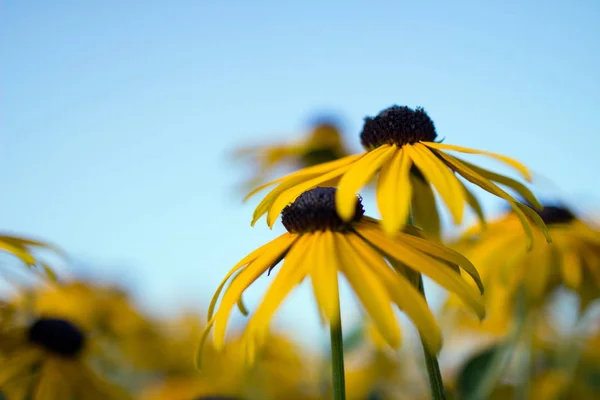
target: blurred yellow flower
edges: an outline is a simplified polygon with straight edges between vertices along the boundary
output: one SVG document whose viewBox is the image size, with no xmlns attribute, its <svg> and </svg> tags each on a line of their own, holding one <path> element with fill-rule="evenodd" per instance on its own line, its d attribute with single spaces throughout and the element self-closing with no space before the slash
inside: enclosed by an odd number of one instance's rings
<svg viewBox="0 0 600 400">
<path fill-rule="evenodd" d="M 264 182 L 275 168 L 282 166 L 295 169 L 308 167 L 339 159 L 349 154 L 343 141 L 343 137 L 340 128 L 332 122 L 318 122 L 305 137 L 293 142 L 261 146 L 244 147 L 237 150 L 234 155 L 237 159 L 248 160 L 256 166 L 255 177 L 249 181 L 247 186 L 251 189 Z"/>
<path fill-rule="evenodd" d="M 125 291 L 113 286 L 81 281 L 72 281 L 55 285 L 36 288 L 32 291 L 22 292 L 15 301 L 18 307 L 28 307 L 34 314 L 50 318 L 66 319 L 76 324 L 86 331 L 94 333 L 97 348 L 103 355 L 102 359 L 109 363 L 129 365 L 139 369 L 151 368 L 161 360 L 162 354 L 161 350 L 162 342 L 155 322 L 151 320 L 135 306 Z"/>
<path fill-rule="evenodd" d="M 68 399 L 95 400 L 128 399 L 127 393 L 100 377 L 92 367 L 88 355 L 92 339 L 79 327 L 66 319 L 38 318 L 25 324 L 17 324 L 0 332 L 0 387 L 5 395 L 12 400 L 61 400 Z"/>
<path fill-rule="evenodd" d="M 194 365 L 190 350 L 196 345 L 203 328 L 195 315 L 185 315 L 167 328 L 164 333 L 168 336 L 165 345 L 165 352 L 169 360 L 164 367 L 160 376 L 153 380 L 143 392 L 139 400 L 185 400 L 199 398 L 238 398 L 246 400 L 311 399 L 308 375 L 309 367 L 299 355 L 299 351 L 291 341 L 282 335 L 270 334 L 267 340 L 269 344 L 258 353 L 256 361 L 251 367 L 245 363 L 241 337 L 234 337 L 221 352 L 208 343 L 204 349 L 203 360 L 206 367 L 199 372 Z"/>
<path fill-rule="evenodd" d="M 0 253 L 3 252 L 11 255 L 15 257 L 32 270 L 40 273 L 54 281 L 56 278 L 54 272 L 50 266 L 35 255 L 36 251 L 43 250 L 49 250 L 62 256 L 63 254 L 59 249 L 50 244 L 29 238 L 9 235 L 5 234 L 0 234 Z M 36 267 L 40 267 L 41 271 L 36 270 Z"/>
<path fill-rule="evenodd" d="M 600 232 L 587 224 L 566 208 L 553 206 L 548 206 L 538 213 L 547 226 L 553 242 L 548 244 L 543 240 L 536 240 L 532 250 L 528 252 L 518 245 L 525 239 L 522 231 L 518 229 L 519 219 L 513 212 L 488 225 L 485 231 L 480 232 L 478 228 L 468 230 L 457 245 L 456 249 L 464 254 L 479 270 L 487 290 L 491 295 L 498 296 L 489 303 L 497 302 L 497 309 L 513 310 L 510 304 L 521 285 L 525 288 L 529 301 L 533 303 L 543 302 L 557 287 L 563 286 L 581 294 L 585 290 L 586 297 L 582 299 L 584 308 L 591 301 L 600 297 Z M 534 228 L 533 233 L 535 238 L 543 235 L 540 229 Z"/>
<path fill-rule="evenodd" d="M 318 186 L 339 186 L 336 196 L 336 208 L 343 221 L 350 221 L 355 213 L 356 193 L 380 171 L 377 183 L 377 201 L 384 231 L 393 235 L 406 224 L 412 200 L 416 224 L 426 229 L 439 229 L 438 216 L 430 185 L 435 188 L 448 208 L 456 224 L 462 223 L 465 202 L 484 220 L 479 202 L 456 175 L 507 201 L 520 221 L 530 242 L 532 238 L 531 221 L 545 231 L 545 226 L 536 213 L 526 205 L 521 203 L 497 185 L 503 185 L 513 190 L 535 206 L 541 208 L 535 197 L 526 186 L 516 180 L 490 171 L 448 154 L 446 150 L 486 155 L 501 161 L 518 171 L 524 179 L 530 181 L 530 173 L 524 165 L 508 157 L 488 152 L 435 142 L 437 135 L 433 122 L 423 109 L 394 106 L 383 111 L 376 118 L 366 118 L 361 137 L 366 152 L 301 170 L 262 185 L 250 193 L 247 198 L 268 187 L 277 184 L 258 205 L 253 215 L 252 224 L 265 214 L 270 228 L 284 208 L 303 192 Z"/>
<path fill-rule="evenodd" d="M 432 353 L 440 350 L 442 339 L 438 325 L 424 298 L 417 289 L 398 269 L 405 267 L 423 273 L 448 290 L 457 293 L 482 319 L 485 314 L 480 293 L 471 287 L 460 275 L 459 266 L 478 282 L 478 273 L 469 261 L 459 254 L 439 244 L 420 238 L 418 229 L 411 227 L 411 234 L 400 232 L 392 239 L 382 231 L 378 221 L 363 216 L 364 212 L 360 200 L 354 204 L 355 210 L 353 220 L 346 222 L 342 221 L 336 212 L 335 201 L 336 188 L 318 188 L 309 190 L 284 209 L 282 221 L 288 232 L 243 258 L 227 275 L 218 288 L 209 307 L 208 324 L 204 338 L 214 326 L 214 343 L 217 348 L 223 348 L 228 320 L 233 307 L 237 302 L 242 312 L 246 311 L 241 301 L 242 293 L 262 274 L 275 268 L 281 260 L 285 260 L 261 303 L 249 321 L 245 331 L 247 354 L 251 363 L 257 348 L 265 343 L 271 318 L 287 295 L 307 277 L 311 278 L 313 289 L 323 320 L 334 326 L 339 325 L 338 272 L 344 275 L 375 326 L 388 345 L 398 348 L 401 339 L 400 330 L 392 305 L 396 305 L 410 317 Z M 215 314 L 215 306 L 221 292 L 233 275 Z"/>
</svg>

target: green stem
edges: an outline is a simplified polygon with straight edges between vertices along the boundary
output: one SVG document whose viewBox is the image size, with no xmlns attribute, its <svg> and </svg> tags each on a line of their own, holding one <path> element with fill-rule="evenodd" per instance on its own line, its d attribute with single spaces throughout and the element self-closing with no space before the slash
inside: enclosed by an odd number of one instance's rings
<svg viewBox="0 0 600 400">
<path fill-rule="evenodd" d="M 428 376 L 433 400 L 446 400 L 444 389 L 444 386 L 438 361 L 436 355 L 429 351 L 422 337 L 421 336 L 421 341 L 425 359 Z M 424 285 L 422 275 L 418 274 L 418 288 L 421 294 L 425 297 Z"/>
<path fill-rule="evenodd" d="M 340 313 L 338 307 L 338 323 L 330 323 L 330 337 L 331 345 L 332 367 L 332 375 L 334 395 L 334 400 L 346 400 L 345 391 L 345 379 L 344 364 L 343 343 L 342 326 Z"/>
</svg>

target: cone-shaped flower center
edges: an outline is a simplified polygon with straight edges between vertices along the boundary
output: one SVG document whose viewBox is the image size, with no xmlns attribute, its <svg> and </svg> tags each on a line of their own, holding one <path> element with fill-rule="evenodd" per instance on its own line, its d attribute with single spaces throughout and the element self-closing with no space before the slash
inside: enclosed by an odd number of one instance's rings
<svg viewBox="0 0 600 400">
<path fill-rule="evenodd" d="M 42 346 L 47 350 L 58 355 L 66 357 L 74 357 L 81 351 L 85 343 L 85 336 L 78 328 L 68 321 L 60 319 L 44 318 L 40 318 L 33 323 L 28 332 L 28 338 L 29 342 Z"/>
<path fill-rule="evenodd" d="M 418 107 L 414 110 L 408 107 L 393 106 L 381 112 L 374 118 L 368 117 L 366 119 L 360 136 L 362 145 L 367 149 L 371 149 L 376 148 L 384 144 L 394 144 L 400 146 L 421 141 L 433 141 L 437 136 L 435 129 L 434 123 L 423 109 Z"/>
<path fill-rule="evenodd" d="M 570 222 L 576 218 L 574 214 L 568 209 L 563 207 L 555 206 L 545 206 L 542 211 L 538 211 L 539 215 L 546 225 L 555 224 L 562 224 Z"/>
<path fill-rule="evenodd" d="M 335 197 L 336 189 L 331 187 L 318 187 L 307 191 L 302 194 L 291 204 L 285 207 L 282 213 L 282 223 L 290 233 L 303 233 L 312 232 L 320 230 L 344 231 L 350 227 L 352 223 L 360 220 L 364 214 L 364 210 L 361 202 L 359 198 L 356 204 L 355 213 L 352 221 L 345 222 L 337 215 Z"/>
</svg>

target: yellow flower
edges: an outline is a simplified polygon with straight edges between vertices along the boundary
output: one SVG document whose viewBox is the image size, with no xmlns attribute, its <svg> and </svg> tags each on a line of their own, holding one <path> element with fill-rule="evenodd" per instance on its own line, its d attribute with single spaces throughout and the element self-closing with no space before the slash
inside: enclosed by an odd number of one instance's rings
<svg viewBox="0 0 600 400">
<path fill-rule="evenodd" d="M 0 386 L 4 394 L 11 400 L 61 400 L 70 398 L 83 400 L 124 399 L 129 398 L 127 394 L 100 377 L 90 366 L 87 353 L 90 339 L 79 327 L 65 319 L 39 318 L 26 326 L 14 326 L 0 333 Z"/>
<path fill-rule="evenodd" d="M 36 315 L 52 318 L 67 319 L 86 331 L 94 332 L 98 349 L 106 362 L 121 365 L 130 364 L 139 369 L 153 368 L 161 359 L 160 347 L 162 342 L 154 322 L 149 319 L 133 304 L 127 293 L 116 287 L 81 281 L 71 281 L 52 286 L 36 288 L 29 292 L 22 292 L 15 302 L 19 308 L 27 307 Z"/>
<path fill-rule="evenodd" d="M 51 267 L 40 259 L 34 255 L 37 250 L 50 250 L 60 255 L 63 255 L 61 251 L 50 244 L 24 237 L 12 236 L 13 235 L 0 234 L 0 252 L 11 254 L 18 259 L 29 268 L 40 267 L 44 275 L 54 281 L 56 278 L 54 273 Z"/>
<path fill-rule="evenodd" d="M 238 398 L 246 400 L 278 400 L 284 398 L 309 399 L 308 394 L 303 391 L 306 379 L 308 366 L 300 356 L 297 347 L 284 336 L 272 334 L 268 338 L 270 345 L 259 352 L 256 363 L 251 366 L 246 365 L 243 355 L 243 345 L 240 337 L 236 337 L 227 343 L 227 347 L 222 351 L 217 351 L 211 346 L 207 345 L 204 350 L 203 359 L 207 367 L 199 372 L 194 367 L 189 349 L 197 344 L 197 340 L 203 329 L 196 316 L 187 315 L 165 329 L 166 340 L 164 352 L 169 361 L 162 370 L 163 374 L 152 382 L 143 392 L 139 400 L 186 400 L 200 398 Z"/>
<path fill-rule="evenodd" d="M 361 137 L 366 152 L 301 170 L 260 186 L 249 194 L 247 198 L 269 186 L 278 184 L 258 205 L 253 216 L 252 225 L 263 215 L 267 213 L 267 224 L 272 227 L 281 211 L 300 194 L 317 186 L 338 186 L 336 204 L 339 215 L 345 221 L 350 221 L 355 211 L 356 193 L 380 171 L 377 183 L 377 201 L 384 231 L 392 235 L 403 227 L 407 219 L 412 200 L 416 224 L 426 229 L 439 229 L 438 216 L 431 186 L 435 188 L 448 208 L 456 224 L 462 223 L 465 202 L 483 219 L 481 208 L 476 198 L 456 175 L 507 201 L 520 220 L 528 236 L 532 236 L 529 218 L 542 228 L 543 223 L 531 208 L 521 203 L 497 185 L 503 185 L 513 190 L 536 207 L 541 207 L 528 188 L 516 180 L 490 171 L 448 154 L 445 150 L 486 155 L 501 161 L 518 171 L 526 180 L 530 181 L 530 173 L 524 165 L 508 157 L 488 152 L 434 142 L 437 136 L 433 122 L 423 109 L 394 106 L 383 111 L 376 118 L 366 118 Z"/>
<path fill-rule="evenodd" d="M 209 324 L 204 336 L 214 327 L 214 343 L 217 348 L 223 348 L 227 324 L 233 306 L 240 303 L 243 292 L 262 274 L 275 268 L 280 261 L 285 260 L 261 303 L 249 321 L 245 331 L 248 354 L 251 363 L 256 348 L 264 343 L 270 320 L 281 303 L 291 290 L 307 277 L 311 278 L 314 295 L 324 320 L 335 326 L 339 323 L 338 271 L 344 275 L 379 332 L 389 345 L 397 348 L 400 343 L 400 331 L 392 305 L 396 305 L 411 318 L 431 350 L 437 352 L 441 345 L 441 332 L 424 298 L 399 270 L 405 267 L 423 273 L 449 291 L 457 293 L 480 317 L 484 316 L 481 295 L 461 277 L 458 265 L 476 281 L 480 281 L 478 273 L 467 259 L 450 249 L 418 237 L 418 230 L 412 227 L 411 234 L 399 232 L 394 239 L 385 234 L 376 220 L 364 216 L 361 201 L 356 202 L 354 216 L 349 222 L 342 221 L 336 212 L 335 201 L 336 189 L 318 187 L 304 193 L 283 211 L 282 221 L 288 232 L 244 257 L 227 275 L 217 290 L 209 308 Z M 217 300 L 225 285 L 234 276 L 225 291 L 218 310 L 214 312 Z"/>
<path fill-rule="evenodd" d="M 308 167 L 339 159 L 349 154 L 344 143 L 340 130 L 333 122 L 321 122 L 316 124 L 306 136 L 297 141 L 267 146 L 257 146 L 241 148 L 234 153 L 234 157 L 249 159 L 257 166 L 256 176 L 247 185 L 252 188 L 264 181 L 272 170 L 280 166 L 293 167 L 294 169 Z"/>
<path fill-rule="evenodd" d="M 515 213 L 510 213 L 499 220 L 489 224 L 485 231 L 479 232 L 477 228 L 467 231 L 458 244 L 463 253 L 479 270 L 486 288 L 492 291 L 492 286 L 499 286 L 497 293 L 505 298 L 504 308 L 513 309 L 506 304 L 513 300 L 517 290 L 523 285 L 529 298 L 533 303 L 542 301 L 559 286 L 567 287 L 577 293 L 586 292 L 584 307 L 591 301 L 600 297 L 600 231 L 595 230 L 564 207 L 548 206 L 538 213 L 547 226 L 553 242 L 548 244 L 543 240 L 536 240 L 531 252 L 526 251 L 518 245 L 525 239 L 522 231 L 518 229 L 519 221 Z M 540 237 L 544 234 L 536 227 L 533 231 L 534 237 Z"/>
</svg>

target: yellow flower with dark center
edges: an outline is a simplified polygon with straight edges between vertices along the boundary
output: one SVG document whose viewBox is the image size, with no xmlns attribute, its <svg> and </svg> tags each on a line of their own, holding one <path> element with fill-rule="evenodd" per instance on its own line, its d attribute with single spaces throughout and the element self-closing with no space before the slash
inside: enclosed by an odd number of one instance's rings
<svg viewBox="0 0 600 400">
<path fill-rule="evenodd" d="M 79 399 L 83 400 L 128 399 L 127 394 L 100 377 L 88 364 L 86 354 L 88 346 L 88 339 L 82 330 L 68 320 L 49 318 L 39 318 L 27 327 L 13 327 L 0 333 L 0 386 L 4 394 L 11 400 L 50 400 Z"/>
<path fill-rule="evenodd" d="M 40 267 L 44 275 L 52 280 L 56 279 L 54 272 L 50 266 L 35 255 L 35 252 L 41 250 L 49 250 L 61 255 L 63 255 L 61 251 L 55 247 L 47 243 L 39 241 L 29 238 L 10 235 L 0 234 L 0 252 L 7 253 L 15 257 L 28 267 L 32 269 L 36 267 Z"/>
<path fill-rule="evenodd" d="M 439 229 L 439 224 L 435 201 L 431 187 L 435 188 L 448 208 L 456 224 L 462 223 L 465 202 L 484 220 L 480 205 L 475 197 L 457 176 L 461 177 L 487 191 L 507 201 L 520 220 L 528 236 L 532 237 L 530 218 L 537 225 L 544 228 L 544 224 L 532 209 L 518 201 L 497 184 L 503 185 L 513 190 L 536 207 L 541 207 L 535 197 L 525 185 L 513 179 L 482 168 L 447 153 L 447 150 L 465 153 L 482 154 L 501 161 L 519 172 L 525 180 L 531 181 L 530 173 L 524 165 L 508 157 L 489 152 L 434 142 L 437 136 L 433 122 L 423 109 L 394 106 L 383 111 L 375 118 L 366 118 L 361 137 L 366 153 L 348 156 L 341 159 L 301 170 L 260 186 L 249 194 L 247 198 L 269 186 L 278 184 L 258 205 L 253 216 L 252 225 L 266 213 L 268 226 L 273 226 L 277 217 L 284 208 L 303 192 L 317 186 L 338 186 L 336 197 L 336 208 L 343 221 L 350 221 L 355 213 L 356 193 L 380 171 L 377 180 L 377 201 L 384 231 L 393 235 L 406 223 L 412 200 L 416 225 L 426 228 Z"/>
<path fill-rule="evenodd" d="M 577 293 L 586 293 L 584 306 L 593 300 L 600 297 L 600 232 L 578 218 L 567 208 L 547 205 L 539 214 L 547 226 L 553 242 L 549 243 L 538 239 L 529 253 L 517 245 L 525 239 L 523 233 L 518 229 L 519 221 L 515 213 L 510 213 L 499 220 L 488 225 L 487 229 L 481 233 L 476 227 L 467 231 L 458 244 L 463 253 L 478 269 L 486 286 L 499 285 L 508 300 L 512 300 L 519 287 L 524 286 L 530 299 L 537 301 L 542 301 L 559 286 L 567 287 Z M 533 229 L 534 238 L 544 235 L 540 229 Z"/>
<path fill-rule="evenodd" d="M 248 187 L 253 188 L 264 181 L 272 170 L 280 166 L 292 167 L 295 169 L 308 167 L 335 160 L 347 156 L 349 153 L 344 143 L 340 128 L 332 122 L 324 121 L 316 124 L 307 136 L 293 142 L 277 144 L 268 146 L 257 146 L 241 148 L 233 154 L 237 158 L 247 159 L 257 166 L 254 178 L 249 182 Z"/>
<path fill-rule="evenodd" d="M 418 236 L 419 229 L 411 228 L 411 234 L 400 232 L 393 239 L 385 234 L 376 220 L 363 216 L 364 211 L 360 201 L 355 202 L 352 220 L 344 221 L 337 215 L 335 203 L 336 188 L 317 187 L 302 194 L 283 210 L 282 221 L 288 232 L 244 257 L 226 276 L 218 288 L 209 307 L 208 324 L 204 339 L 210 329 L 214 327 L 214 343 L 217 348 L 223 348 L 228 320 L 234 304 L 240 303 L 243 292 L 264 273 L 272 270 L 283 260 L 282 265 L 260 304 L 245 329 L 248 356 L 251 362 L 256 348 L 264 343 L 270 320 L 285 297 L 306 278 L 310 276 L 314 294 L 324 321 L 328 321 L 333 326 L 339 324 L 338 272 L 343 274 L 381 335 L 390 346 L 400 346 L 400 330 L 392 305 L 396 305 L 411 318 L 431 351 L 438 352 L 442 341 L 440 330 L 424 298 L 413 285 L 399 270 L 406 267 L 424 274 L 443 287 L 459 296 L 483 319 L 484 313 L 481 295 L 460 276 L 459 266 L 479 283 L 479 276 L 472 264 L 463 256 L 437 243 L 430 242 Z M 215 313 L 216 302 L 230 278 L 231 280 Z"/>
</svg>

